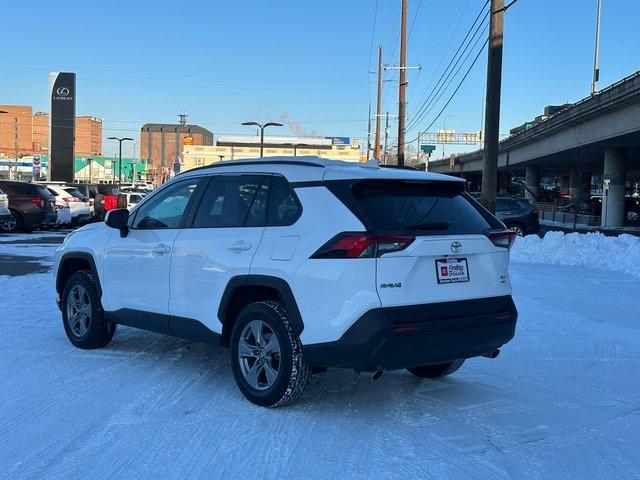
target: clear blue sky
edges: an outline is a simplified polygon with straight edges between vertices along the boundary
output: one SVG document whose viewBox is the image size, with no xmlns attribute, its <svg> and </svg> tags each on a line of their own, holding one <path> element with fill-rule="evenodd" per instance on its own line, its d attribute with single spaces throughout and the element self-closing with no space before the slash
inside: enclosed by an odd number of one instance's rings
<svg viewBox="0 0 640 480">
<path fill-rule="evenodd" d="M 176 122 L 178 112 L 187 111 L 191 121 L 212 130 L 216 134 L 252 132 L 238 123 L 248 120 L 282 120 L 296 122 L 305 132 L 365 138 L 368 101 L 375 101 L 375 76 L 366 72 L 375 69 L 377 44 L 384 44 L 384 63 L 397 64 L 400 0 L 252 1 L 66 1 L 24 0 L 3 8 L 3 46 L 0 50 L 0 103 L 32 104 L 35 110 L 47 110 L 47 75 L 49 71 L 77 71 L 77 113 L 104 117 L 104 135 L 130 135 L 137 139 L 139 128 L 145 122 Z M 501 132 L 540 114 L 545 105 L 577 100 L 589 94 L 592 68 L 596 0 L 519 0 L 506 14 Z M 424 65 L 421 73 L 409 72 L 408 109 L 410 117 L 448 62 L 484 2 L 480 0 L 409 0 L 409 25 L 413 24 L 408 50 L 408 63 Z M 636 0 L 603 0 L 601 51 L 601 87 L 640 69 L 640 3 Z M 430 130 L 441 128 L 446 114 L 446 127 L 472 132 L 480 127 L 486 60 L 484 53 L 440 120 Z M 384 109 L 397 111 L 397 88 L 393 81 L 385 82 Z M 445 95 L 420 126 L 428 126 L 449 95 Z M 105 141 L 105 154 L 112 154 L 116 147 Z M 287 127 L 277 133 L 291 134 Z"/>
</svg>

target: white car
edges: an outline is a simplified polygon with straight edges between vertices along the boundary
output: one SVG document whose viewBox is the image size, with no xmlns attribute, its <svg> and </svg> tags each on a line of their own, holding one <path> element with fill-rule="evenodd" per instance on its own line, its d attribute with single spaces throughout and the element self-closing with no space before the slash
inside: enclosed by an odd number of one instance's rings
<svg viewBox="0 0 640 480">
<path fill-rule="evenodd" d="M 70 209 L 71 217 L 70 223 L 76 225 L 80 225 L 91 221 L 92 217 L 92 212 L 89 200 L 85 198 L 79 193 L 75 187 L 70 187 L 60 184 L 47 184 L 46 186 L 50 193 L 54 196 L 57 207 L 67 207 Z"/>
<path fill-rule="evenodd" d="M 127 206 L 127 208 L 130 210 L 138 204 L 146 195 L 146 193 L 138 192 L 127 192 L 123 194 L 126 196 Z"/>
<path fill-rule="evenodd" d="M 3 224 L 11 219 L 11 213 L 9 209 L 9 200 L 8 196 L 0 189 L 0 225 Z"/>
<path fill-rule="evenodd" d="M 127 209 L 110 210 L 104 223 L 88 225 L 67 236 L 56 254 L 56 288 L 66 334 L 73 345 L 87 349 L 107 346 L 119 323 L 187 339 L 230 347 L 231 365 L 238 388 L 250 401 L 262 406 L 281 406 L 301 396 L 312 372 L 336 366 L 372 372 L 375 379 L 385 370 L 406 369 L 419 377 L 435 378 L 455 372 L 468 357 L 497 357 L 500 347 L 514 337 L 517 314 L 508 277 L 509 249 L 516 235 L 464 192 L 463 179 L 408 169 L 384 168 L 373 162 L 356 164 L 311 157 L 276 157 L 264 159 L 230 161 L 184 172 L 145 198 L 130 215 Z"/>
</svg>

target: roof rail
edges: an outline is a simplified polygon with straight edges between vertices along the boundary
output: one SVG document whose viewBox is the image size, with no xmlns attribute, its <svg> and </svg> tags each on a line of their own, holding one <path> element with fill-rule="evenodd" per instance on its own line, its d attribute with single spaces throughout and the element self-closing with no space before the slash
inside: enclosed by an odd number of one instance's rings
<svg viewBox="0 0 640 480">
<path fill-rule="evenodd" d="M 324 168 L 325 166 L 323 163 L 310 161 L 296 160 L 284 160 L 281 158 L 271 160 L 262 159 L 250 160 L 236 160 L 222 161 L 220 162 L 193 168 L 180 173 L 179 175 L 190 172 L 213 168 L 252 165 L 288 165 L 307 166 L 319 168 Z"/>
<path fill-rule="evenodd" d="M 381 164 L 380 167 L 385 168 L 387 168 L 404 170 L 423 171 L 414 167 L 406 165 L 401 165 L 403 166 L 397 165 L 387 165 Z"/>
</svg>

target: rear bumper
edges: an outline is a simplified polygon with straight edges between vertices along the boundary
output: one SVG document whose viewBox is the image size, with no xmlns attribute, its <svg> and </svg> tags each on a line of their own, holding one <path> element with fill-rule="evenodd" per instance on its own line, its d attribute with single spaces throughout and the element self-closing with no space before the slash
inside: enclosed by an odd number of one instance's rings
<svg viewBox="0 0 640 480">
<path fill-rule="evenodd" d="M 71 223 L 74 225 L 82 225 L 88 223 L 93 219 L 93 215 L 90 213 L 82 213 L 74 215 L 72 217 Z"/>
<path fill-rule="evenodd" d="M 513 339 L 518 312 L 510 295 L 490 298 L 397 307 L 377 308 L 367 312 L 353 324 L 338 341 L 303 346 L 305 361 L 314 366 L 351 368 L 368 371 L 381 369 L 392 370 L 444 362 L 460 358 L 470 358 L 489 353 Z"/>
</svg>

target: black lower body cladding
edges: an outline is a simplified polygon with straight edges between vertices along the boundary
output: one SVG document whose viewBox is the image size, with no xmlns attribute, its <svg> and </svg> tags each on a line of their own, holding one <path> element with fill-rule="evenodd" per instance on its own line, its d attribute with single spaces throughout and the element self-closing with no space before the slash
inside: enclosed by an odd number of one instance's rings
<svg viewBox="0 0 640 480">
<path fill-rule="evenodd" d="M 503 296 L 469 300 L 373 309 L 367 312 L 352 325 L 338 341 L 304 346 L 305 361 L 314 366 L 353 368 L 357 370 L 370 371 L 381 369 L 391 370 L 408 368 L 479 356 L 492 352 L 513 338 L 517 319 L 517 311 L 511 296 Z"/>
</svg>

